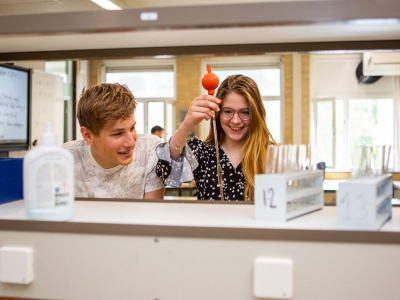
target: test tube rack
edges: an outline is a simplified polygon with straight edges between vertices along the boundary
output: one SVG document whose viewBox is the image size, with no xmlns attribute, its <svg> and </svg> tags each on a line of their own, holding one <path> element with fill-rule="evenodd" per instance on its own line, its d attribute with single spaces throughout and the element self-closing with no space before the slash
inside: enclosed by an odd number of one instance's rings
<svg viewBox="0 0 400 300">
<path fill-rule="evenodd" d="M 391 203 L 393 192 L 392 174 L 383 174 L 385 175 L 354 178 L 339 183 L 336 200 L 337 212 L 337 228 L 342 229 L 371 230 L 378 230 L 392 217 L 392 203 Z"/>
<path fill-rule="evenodd" d="M 291 219 L 323 208 L 324 203 L 323 186 L 323 170 L 304 170 L 292 173 L 270 174 L 260 174 L 255 176 L 255 219 L 278 222 L 285 222 Z"/>
</svg>

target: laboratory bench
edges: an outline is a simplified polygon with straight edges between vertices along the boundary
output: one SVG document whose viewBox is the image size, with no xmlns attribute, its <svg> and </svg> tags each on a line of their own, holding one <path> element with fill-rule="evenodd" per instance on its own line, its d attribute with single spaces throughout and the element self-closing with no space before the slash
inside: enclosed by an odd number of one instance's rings
<svg viewBox="0 0 400 300">
<path fill-rule="evenodd" d="M 196 194 L 197 190 L 195 186 L 189 186 L 173 187 L 167 186 L 165 189 L 165 200 L 172 200 L 176 199 L 179 200 L 180 198 L 185 199 L 197 200 Z M 336 202 L 336 190 L 337 192 L 339 182 L 343 181 L 345 180 L 324 180 L 323 184 L 324 196 L 324 204 L 327 206 L 334 206 Z M 396 199 L 400 198 L 400 181 L 393 181 L 394 196 Z M 400 200 L 393 199 L 393 205 L 400 205 Z"/>
<path fill-rule="evenodd" d="M 190 186 L 187 185 L 178 187 L 165 186 L 165 197 L 168 199 L 174 199 L 176 196 L 178 200 L 181 197 L 193 199 L 197 199 L 196 194 L 197 196 L 197 190 L 196 186 Z M 326 180 L 323 182 L 324 196 L 324 203 L 327 205 L 335 205 L 336 197 L 336 191 L 338 188 L 338 183 L 344 180 Z"/>
<path fill-rule="evenodd" d="M 325 205 L 322 209 L 285 222 L 275 222 L 256 220 L 254 216 L 254 205 L 242 202 L 228 203 L 186 200 L 182 197 L 175 201 L 114 199 L 76 199 L 73 218 L 67 222 L 40 221 L 26 220 L 24 213 L 24 202 L 20 200 L 0 205 L 0 250 L 9 247 L 32 250 L 33 276 L 30 283 L 0 283 L 0 297 L 35 299 L 177 299 L 199 300 L 226 299 L 234 300 L 259 299 L 254 295 L 255 273 L 255 265 L 262 259 L 292 262 L 291 275 L 280 280 L 279 274 L 268 279 L 277 285 L 291 283 L 292 299 L 300 300 L 375 299 L 400 299 L 398 284 L 400 276 L 400 208 L 394 206 L 391 219 L 376 231 L 337 230 L 336 221 L 337 207 Z M 0 272 L 11 272 L 0 265 Z"/>
<path fill-rule="evenodd" d="M 197 190 L 196 186 L 185 185 L 185 186 L 176 187 L 166 186 L 165 189 L 165 196 L 187 197 L 193 197 L 197 195 Z"/>
<path fill-rule="evenodd" d="M 335 205 L 336 201 L 336 191 L 337 193 L 339 183 L 345 181 L 344 179 L 340 180 L 334 180 L 328 179 L 330 180 L 324 180 L 323 184 L 324 196 L 324 204 L 327 205 Z M 392 202 L 393 206 L 399 206 L 400 204 L 400 181 L 393 181 L 393 197 Z"/>
<path fill-rule="evenodd" d="M 197 191 L 196 186 L 184 185 L 186 186 L 175 187 L 167 186 L 165 189 L 165 199 L 173 199 L 183 197 L 187 199 L 196 199 Z M 324 204 L 328 206 L 334 206 L 336 202 L 336 191 L 338 190 L 338 186 L 339 182 L 345 181 L 345 179 L 328 179 L 323 181 L 324 199 Z M 395 200 L 400 198 L 400 181 L 393 181 L 393 198 L 397 198 L 392 201 L 394 205 L 400 205 L 400 200 Z"/>
</svg>

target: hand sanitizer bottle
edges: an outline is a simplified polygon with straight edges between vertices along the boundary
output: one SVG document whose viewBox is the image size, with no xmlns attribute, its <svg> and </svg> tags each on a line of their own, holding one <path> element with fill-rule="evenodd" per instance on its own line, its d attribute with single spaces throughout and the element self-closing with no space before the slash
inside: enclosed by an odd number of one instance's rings
<svg viewBox="0 0 400 300">
<path fill-rule="evenodd" d="M 23 190 L 26 215 L 28 219 L 39 220 L 62 221 L 66 221 L 72 218 L 74 202 L 74 162 L 73 155 L 67 150 L 57 145 L 57 138 L 54 132 L 52 123 L 46 123 L 45 130 L 41 138 L 41 143 L 36 147 L 28 151 L 24 159 L 23 166 Z"/>
</svg>

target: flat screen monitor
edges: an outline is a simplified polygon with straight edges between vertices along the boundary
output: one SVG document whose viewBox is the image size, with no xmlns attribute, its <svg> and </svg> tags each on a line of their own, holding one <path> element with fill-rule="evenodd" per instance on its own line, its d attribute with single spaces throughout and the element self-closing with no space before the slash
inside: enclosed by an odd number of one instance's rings
<svg viewBox="0 0 400 300">
<path fill-rule="evenodd" d="M 23 150 L 28 150 L 30 141 L 30 117 L 31 95 L 31 70 L 7 64 L 0 64 L 0 155 L 6 153 L 8 154 L 8 151 Z"/>
</svg>

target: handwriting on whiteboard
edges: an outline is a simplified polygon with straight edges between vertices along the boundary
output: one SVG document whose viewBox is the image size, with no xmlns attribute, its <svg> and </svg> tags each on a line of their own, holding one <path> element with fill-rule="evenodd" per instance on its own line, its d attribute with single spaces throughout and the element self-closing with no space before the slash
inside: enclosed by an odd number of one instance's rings
<svg viewBox="0 0 400 300">
<path fill-rule="evenodd" d="M 7 70 L 1 69 L 0 72 L 0 140 L 25 140 L 28 125 L 27 120 L 28 122 L 28 74 L 19 71 L 8 69 Z"/>
</svg>

